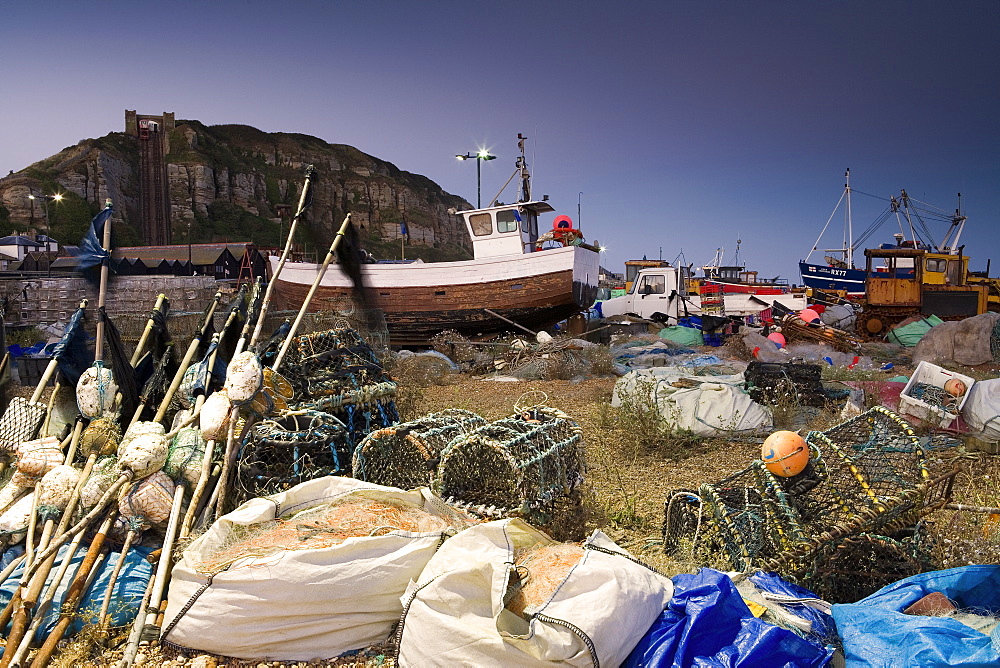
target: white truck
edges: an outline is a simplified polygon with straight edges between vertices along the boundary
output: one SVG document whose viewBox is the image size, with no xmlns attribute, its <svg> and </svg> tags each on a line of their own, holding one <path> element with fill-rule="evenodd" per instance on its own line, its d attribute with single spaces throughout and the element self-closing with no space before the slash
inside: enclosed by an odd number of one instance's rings
<svg viewBox="0 0 1000 668">
<path fill-rule="evenodd" d="M 682 317 L 702 314 L 701 299 L 698 295 L 688 295 L 687 282 L 679 267 L 655 267 L 641 270 L 632 285 L 631 291 L 625 295 L 600 302 L 601 313 L 607 318 L 630 314 L 647 319 L 674 324 Z M 799 293 L 769 294 L 755 294 L 751 292 L 732 292 L 723 294 L 721 314 L 715 311 L 713 315 L 738 316 L 753 315 L 771 307 L 774 301 L 796 312 L 807 307 L 806 295 Z"/>
</svg>

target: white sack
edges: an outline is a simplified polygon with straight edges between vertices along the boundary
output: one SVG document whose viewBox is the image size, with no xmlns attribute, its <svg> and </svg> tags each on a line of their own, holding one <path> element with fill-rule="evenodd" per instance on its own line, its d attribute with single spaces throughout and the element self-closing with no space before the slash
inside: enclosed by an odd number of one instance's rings
<svg viewBox="0 0 1000 668">
<path fill-rule="evenodd" d="M 628 405 L 630 401 L 638 401 L 640 406 L 647 405 L 646 397 L 654 401 L 666 425 L 673 428 L 689 430 L 698 435 L 707 436 L 769 428 L 773 421 L 768 409 L 752 400 L 744 389 L 745 380 L 743 374 L 713 376 L 694 376 L 676 368 L 666 367 L 631 371 L 616 382 L 611 402 L 612 406 Z M 678 381 L 682 384 L 698 383 L 696 387 L 673 387 Z"/>
<path fill-rule="evenodd" d="M 405 609 L 399 636 L 399 666 L 540 666 L 553 665 L 584 666 L 621 664 L 669 602 L 673 589 L 670 579 L 638 563 L 599 530 L 584 543 L 584 555 L 545 604 L 527 611 L 570 624 L 589 639 L 596 656 L 592 656 L 586 642 L 566 625 L 533 617 L 530 622 L 503 607 L 515 547 L 555 543 L 519 519 L 490 522 L 466 529 L 445 543 L 428 564 L 418 581 L 410 585 L 403 600 Z"/>
<path fill-rule="evenodd" d="M 979 432 L 978 437 L 988 442 L 1000 442 L 1000 379 L 990 379 L 982 381 L 977 381 L 972 387 L 961 412 L 965 421 L 974 431 Z"/>
<path fill-rule="evenodd" d="M 290 550 L 256 558 L 241 558 L 211 579 L 211 584 L 198 595 L 210 577 L 197 570 L 204 554 L 211 554 L 238 527 L 268 521 L 350 496 L 406 503 L 450 520 L 448 507 L 425 490 L 409 492 L 343 477 L 325 477 L 300 484 L 283 493 L 251 500 L 218 520 L 186 550 L 173 569 L 164 624 L 169 625 L 194 596 L 196 600 L 165 637 L 168 642 L 184 647 L 239 658 L 293 661 L 328 659 L 387 639 L 402 610 L 400 599 L 408 583 L 418 576 L 443 539 L 444 531 L 420 533 L 397 531 L 374 537 L 351 538 L 327 548 Z"/>
</svg>

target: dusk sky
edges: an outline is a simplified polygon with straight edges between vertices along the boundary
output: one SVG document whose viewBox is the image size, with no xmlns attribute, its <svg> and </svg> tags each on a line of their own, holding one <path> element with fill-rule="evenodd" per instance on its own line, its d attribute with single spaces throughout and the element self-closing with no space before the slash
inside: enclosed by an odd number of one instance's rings
<svg viewBox="0 0 1000 668">
<path fill-rule="evenodd" d="M 914 198 L 951 212 L 959 192 L 968 222 L 963 238 L 974 269 L 1000 270 L 1000 0 L 905 1 L 854 0 L 596 2 L 374 1 L 65 2 L 5 2 L 0 25 L 0 174 L 19 170 L 83 139 L 123 130 L 125 108 L 152 115 L 167 111 L 211 125 L 240 123 L 269 132 L 297 132 L 348 145 L 434 180 L 448 192 L 476 201 L 476 166 L 453 157 L 483 147 L 499 157 L 482 165 L 483 201 L 489 201 L 514 170 L 517 132 L 525 134 L 536 197 L 547 193 L 558 212 L 578 218 L 586 237 L 607 246 L 604 266 L 621 272 L 624 260 L 646 256 L 704 264 L 723 246 L 727 263 L 742 238 L 741 260 L 764 276 L 780 275 L 798 284 L 797 260 L 804 258 L 840 197 L 847 167 L 855 190 L 887 199 L 904 188 Z M 882 199 L 854 196 L 855 231 L 865 228 L 887 205 Z M 831 247 L 841 242 L 842 218 L 823 241 Z M 894 229 L 887 226 L 872 242 L 890 241 Z M 946 226 L 931 223 L 938 242 Z M 513 184 L 500 199 L 514 199 Z"/>
</svg>

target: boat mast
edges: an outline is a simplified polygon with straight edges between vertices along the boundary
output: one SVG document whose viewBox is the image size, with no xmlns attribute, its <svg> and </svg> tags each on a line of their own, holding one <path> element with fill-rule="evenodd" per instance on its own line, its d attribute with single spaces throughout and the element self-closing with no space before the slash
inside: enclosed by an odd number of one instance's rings
<svg viewBox="0 0 1000 668">
<path fill-rule="evenodd" d="M 821 249 L 825 252 L 838 253 L 843 253 L 845 263 L 853 269 L 853 237 L 851 217 L 849 201 L 850 192 L 849 181 L 849 168 L 846 173 L 847 181 L 843 192 L 807 256 L 804 262 L 809 262 L 812 254 L 820 250 L 818 246 L 835 215 L 846 198 L 848 201 L 848 205 L 846 209 L 846 227 L 849 232 L 845 232 L 845 240 L 842 248 L 834 249 Z M 848 234 L 851 239 L 851 245 L 847 243 Z"/>
<path fill-rule="evenodd" d="M 846 213 L 846 233 L 847 239 L 845 245 L 845 261 L 849 268 L 854 268 L 853 253 L 853 232 L 851 202 L 851 190 L 849 181 L 850 171 L 848 167 L 845 173 Z"/>
</svg>

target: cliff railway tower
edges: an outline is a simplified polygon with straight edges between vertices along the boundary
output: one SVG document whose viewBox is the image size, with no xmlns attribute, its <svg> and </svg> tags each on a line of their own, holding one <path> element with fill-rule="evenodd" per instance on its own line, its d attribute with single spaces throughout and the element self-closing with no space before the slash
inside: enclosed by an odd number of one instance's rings
<svg viewBox="0 0 1000 668">
<path fill-rule="evenodd" d="M 140 162 L 139 175 L 141 229 L 144 242 L 149 245 L 168 245 L 172 243 L 168 185 L 164 157 L 169 151 L 168 134 L 175 126 L 175 113 L 166 111 L 161 115 L 139 115 L 133 110 L 125 110 L 125 133 L 138 138 Z"/>
</svg>

